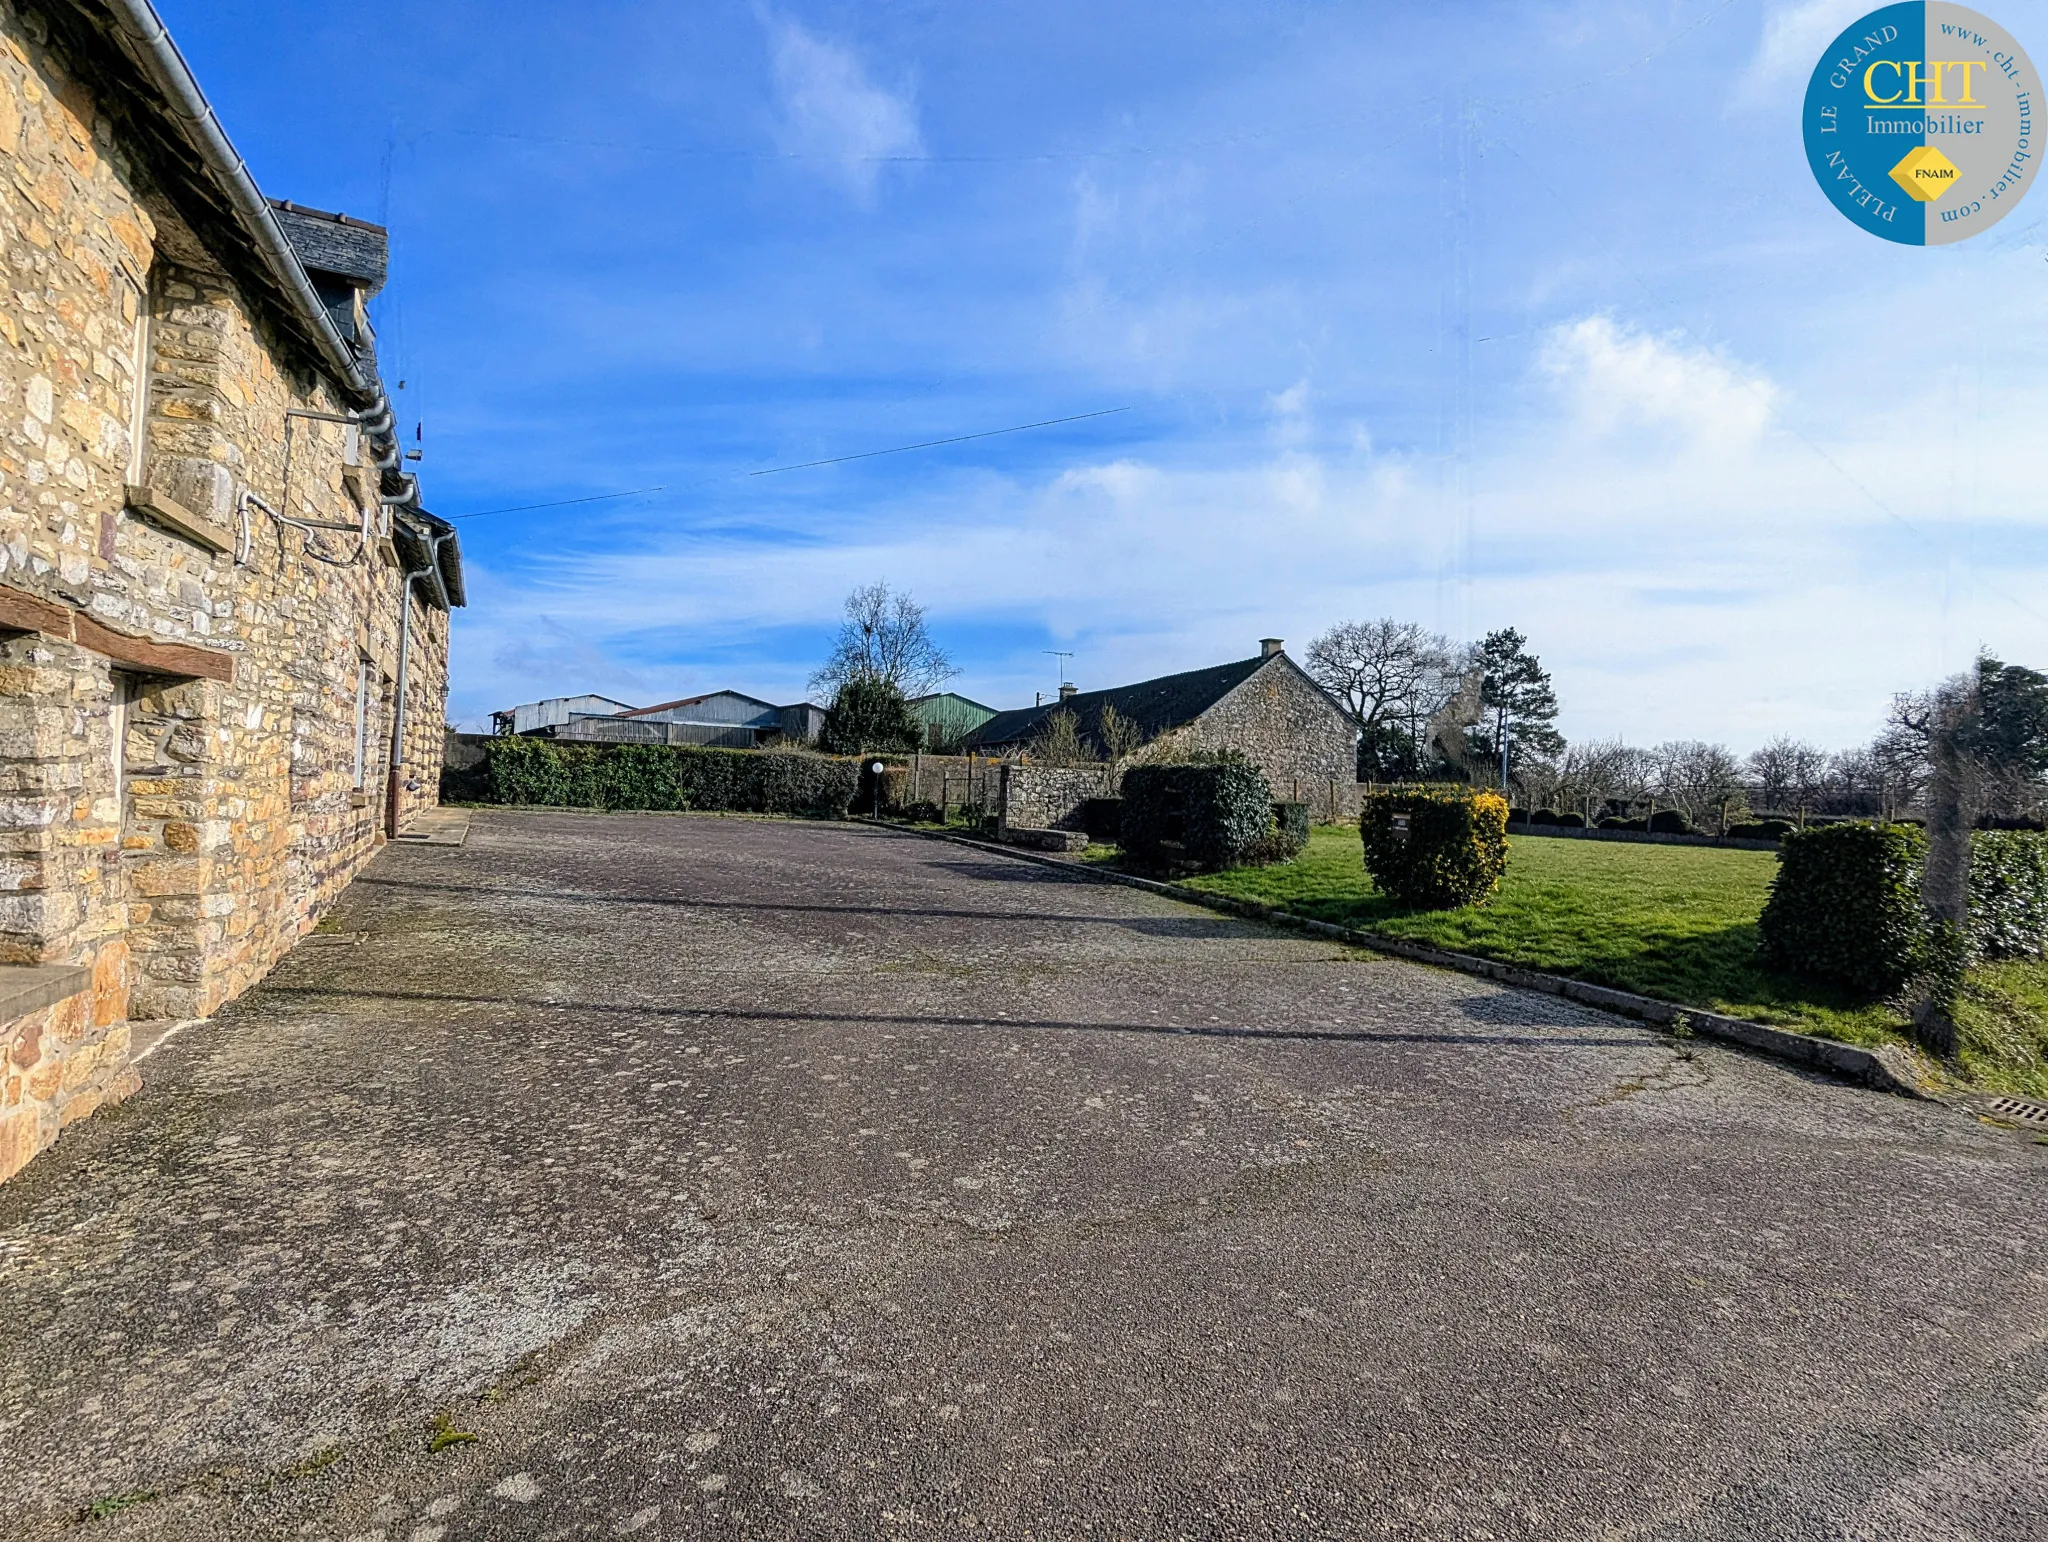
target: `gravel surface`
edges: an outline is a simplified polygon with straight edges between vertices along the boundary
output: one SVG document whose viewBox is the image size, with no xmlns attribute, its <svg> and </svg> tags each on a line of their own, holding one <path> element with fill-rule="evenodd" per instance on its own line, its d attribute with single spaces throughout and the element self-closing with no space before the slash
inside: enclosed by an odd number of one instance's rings
<svg viewBox="0 0 2048 1542">
<path fill-rule="evenodd" d="M 9 1537 L 441 1539 L 639 1537 L 2034 1539 L 2048 1537 L 2048 1147 L 1934 1107 L 1834 1084 L 1597 1014 L 955 846 L 874 829 L 719 818 L 480 813 L 465 847 L 388 849 L 264 986 L 155 1051 L 140 1095 L 79 1127 L 0 1192 L 0 1533 Z"/>
</svg>

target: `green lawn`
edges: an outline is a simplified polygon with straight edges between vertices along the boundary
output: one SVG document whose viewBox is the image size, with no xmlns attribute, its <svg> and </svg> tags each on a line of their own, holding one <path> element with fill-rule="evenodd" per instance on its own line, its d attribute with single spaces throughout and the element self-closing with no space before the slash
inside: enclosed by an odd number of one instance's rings
<svg viewBox="0 0 2048 1542">
<path fill-rule="evenodd" d="M 1501 891 L 1488 903 L 1453 911 L 1409 911 L 1376 891 L 1364 870 L 1358 833 L 1350 827 L 1318 827 L 1305 854 L 1291 863 L 1195 877 L 1190 886 L 1278 906 L 1300 915 L 1572 976 L 1664 999 L 1867 1045 L 1902 1035 L 1907 1025 L 1895 1008 L 1816 981 L 1763 969 L 1755 959 L 1756 924 L 1777 866 L 1773 852 L 1511 836 L 1508 870 Z M 1964 1067 L 1981 1086 L 2048 1097 L 2048 965 L 2023 961 L 1976 970 L 1959 1017 L 1967 1035 Z M 1110 861 L 1114 852 L 1090 850 L 1091 858 Z"/>
</svg>

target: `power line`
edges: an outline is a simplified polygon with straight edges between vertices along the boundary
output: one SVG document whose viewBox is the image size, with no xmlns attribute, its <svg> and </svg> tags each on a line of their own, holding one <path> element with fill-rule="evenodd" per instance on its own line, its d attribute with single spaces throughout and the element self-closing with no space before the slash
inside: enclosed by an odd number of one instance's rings
<svg viewBox="0 0 2048 1542">
<path fill-rule="evenodd" d="M 453 520 L 471 519 L 510 512 L 518 512 L 621 499 L 665 490 L 665 485 L 602 495 L 597 495 L 525 505 L 505 507 L 449 516 Z"/>
<path fill-rule="evenodd" d="M 1065 417 L 884 449 L 752 471 L 748 476 L 760 476 L 802 469 L 807 469 L 928 448 L 954 444 L 1132 411 L 1130 405 Z"/>
</svg>

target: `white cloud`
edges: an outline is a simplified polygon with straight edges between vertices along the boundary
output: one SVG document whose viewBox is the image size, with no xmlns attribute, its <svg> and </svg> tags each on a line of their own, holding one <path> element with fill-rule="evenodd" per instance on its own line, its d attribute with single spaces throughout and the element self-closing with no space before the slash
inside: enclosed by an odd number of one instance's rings
<svg viewBox="0 0 2048 1542">
<path fill-rule="evenodd" d="M 1625 428 L 1666 429 L 1702 448 L 1723 451 L 1751 443 L 1769 422 L 1777 390 L 1767 378 L 1730 360 L 1724 353 L 1690 344 L 1678 335 L 1654 335 L 1620 325 L 1606 315 L 1593 315 L 1553 328 L 1541 349 L 1540 365 L 1573 404 L 1579 424 L 1598 434 Z"/>
<path fill-rule="evenodd" d="M 905 94 L 893 93 L 876 83 L 851 48 L 815 35 L 793 20 L 772 17 L 768 23 L 777 104 L 782 116 L 782 141 L 788 152 L 818 161 L 850 192 L 864 201 L 871 197 L 882 166 L 892 159 L 921 156 L 923 148 L 914 106 Z"/>
<path fill-rule="evenodd" d="M 1781 97 L 1788 84 L 1801 88 L 1823 51 L 1838 33 L 1873 7 L 1870 0 L 1800 0 L 1774 7 L 1766 18 L 1759 47 L 1735 92 L 1735 103 L 1746 106 Z"/>
</svg>

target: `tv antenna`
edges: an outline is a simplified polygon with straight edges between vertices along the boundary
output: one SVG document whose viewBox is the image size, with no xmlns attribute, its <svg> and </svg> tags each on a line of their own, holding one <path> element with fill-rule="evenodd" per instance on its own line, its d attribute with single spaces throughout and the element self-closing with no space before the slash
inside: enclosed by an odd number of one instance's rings
<svg viewBox="0 0 2048 1542">
<path fill-rule="evenodd" d="M 1067 672 L 1066 661 L 1075 656 L 1075 652 L 1071 650 L 1042 650 L 1047 654 L 1061 661 L 1059 673 L 1059 683 L 1063 685 L 1069 683 L 1066 678 Z"/>
</svg>

